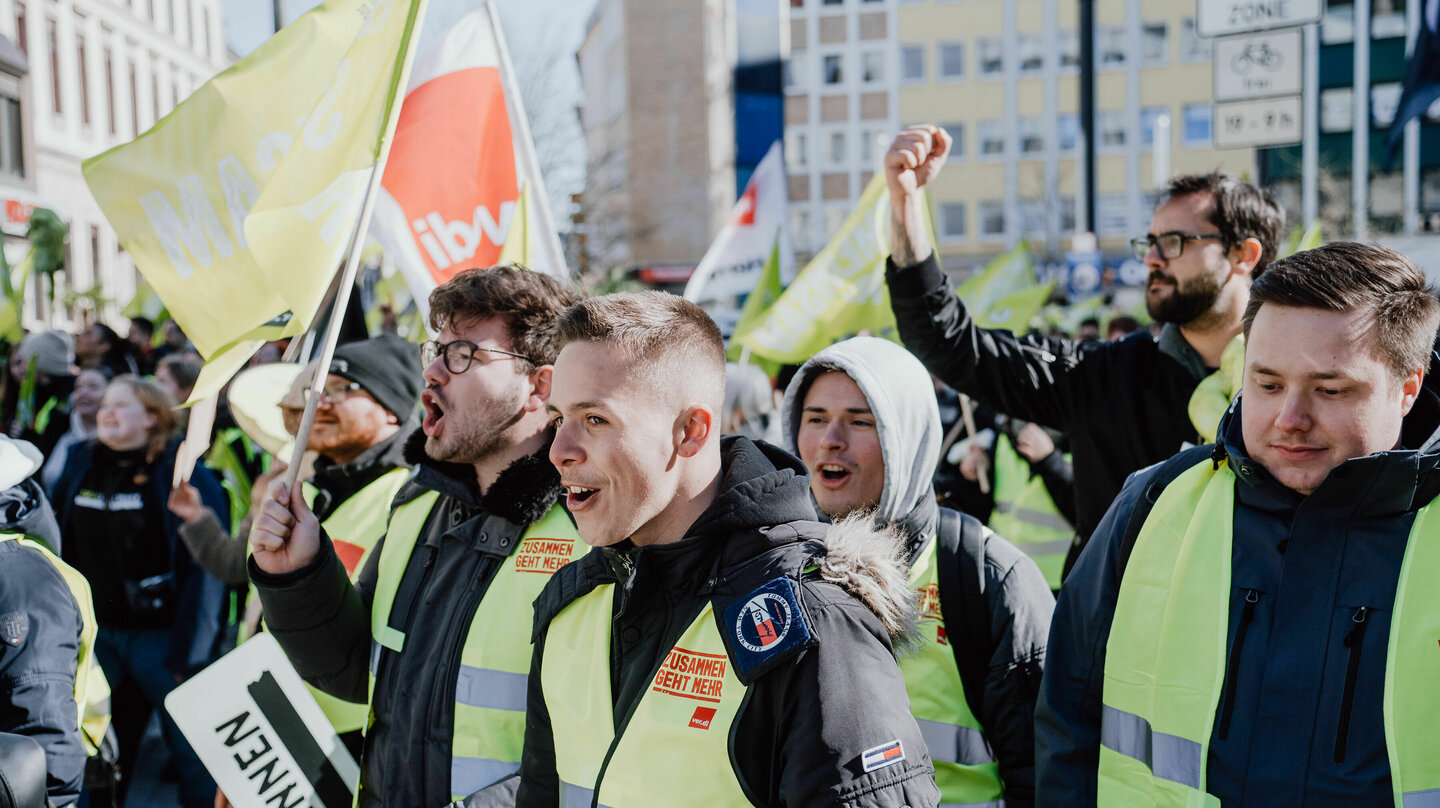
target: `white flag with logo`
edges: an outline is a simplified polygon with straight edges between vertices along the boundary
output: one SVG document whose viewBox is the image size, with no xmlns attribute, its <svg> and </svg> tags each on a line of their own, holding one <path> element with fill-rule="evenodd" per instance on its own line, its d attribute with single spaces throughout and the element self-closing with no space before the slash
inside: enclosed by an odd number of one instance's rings
<svg viewBox="0 0 1440 808">
<path fill-rule="evenodd" d="M 794 251 L 787 225 L 787 183 L 780 142 L 776 141 L 758 165 L 733 209 L 730 219 L 717 236 L 687 283 L 684 293 L 686 299 L 715 310 L 724 310 L 733 307 L 738 318 L 737 297 L 751 292 L 757 284 L 779 236 L 780 275 L 782 283 L 788 284 L 795 276 Z"/>
</svg>

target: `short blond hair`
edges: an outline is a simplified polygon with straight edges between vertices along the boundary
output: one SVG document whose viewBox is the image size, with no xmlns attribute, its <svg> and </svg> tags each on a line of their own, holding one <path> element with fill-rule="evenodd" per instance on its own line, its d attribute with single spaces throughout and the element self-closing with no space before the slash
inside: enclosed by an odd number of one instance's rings
<svg viewBox="0 0 1440 808">
<path fill-rule="evenodd" d="M 574 342 L 599 343 L 616 348 L 633 361 L 658 372 L 649 374 L 653 380 L 673 390 L 684 386 L 695 391 L 717 415 L 723 406 L 725 390 L 725 354 L 723 338 L 717 325 L 699 306 L 676 295 L 657 291 L 617 293 L 583 300 L 569 307 L 560 317 L 557 327 L 557 342 L 560 349 Z"/>
</svg>

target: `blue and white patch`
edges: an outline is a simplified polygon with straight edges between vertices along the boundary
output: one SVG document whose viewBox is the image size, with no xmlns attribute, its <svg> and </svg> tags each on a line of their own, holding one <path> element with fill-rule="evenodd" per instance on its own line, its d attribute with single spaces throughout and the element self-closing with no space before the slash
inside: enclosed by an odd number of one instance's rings
<svg viewBox="0 0 1440 808">
<path fill-rule="evenodd" d="M 729 634 L 736 667 L 742 672 L 753 670 L 792 649 L 810 643 L 812 635 L 789 578 L 781 577 L 768 582 L 726 608 L 723 622 Z"/>
<path fill-rule="evenodd" d="M 864 751 L 861 757 L 863 771 L 867 773 L 891 766 L 903 762 L 906 758 L 902 743 L 898 738 L 889 742 Z"/>
</svg>

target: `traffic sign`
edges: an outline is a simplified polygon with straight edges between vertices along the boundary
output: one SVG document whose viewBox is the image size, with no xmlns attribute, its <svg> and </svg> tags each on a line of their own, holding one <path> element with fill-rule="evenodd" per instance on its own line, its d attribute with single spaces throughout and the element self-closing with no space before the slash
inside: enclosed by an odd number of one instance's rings
<svg viewBox="0 0 1440 808">
<path fill-rule="evenodd" d="M 1266 33 L 1238 35 L 1217 40 L 1215 44 L 1214 73 L 1214 96 L 1217 101 L 1240 100 L 1301 93 L 1303 82 L 1303 54 L 1302 31 L 1297 28 Z"/>
<path fill-rule="evenodd" d="M 1296 26 L 1322 20 L 1325 0 L 1197 0 L 1197 32 L 1199 36 L 1208 37 Z"/>
<path fill-rule="evenodd" d="M 1259 100 L 1222 102 L 1214 104 L 1214 145 L 1218 148 L 1239 148 L 1299 144 L 1302 133 L 1302 113 L 1301 96 L 1295 95 Z"/>
</svg>

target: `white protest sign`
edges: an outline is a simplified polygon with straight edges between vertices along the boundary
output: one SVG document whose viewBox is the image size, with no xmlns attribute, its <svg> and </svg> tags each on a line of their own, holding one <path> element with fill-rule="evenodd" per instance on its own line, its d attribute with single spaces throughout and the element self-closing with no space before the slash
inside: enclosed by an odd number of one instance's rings
<svg viewBox="0 0 1440 808">
<path fill-rule="evenodd" d="M 167 696 L 164 705 L 234 808 L 350 808 L 359 774 L 358 767 L 272 636 L 261 633 L 181 685 Z"/>
</svg>

